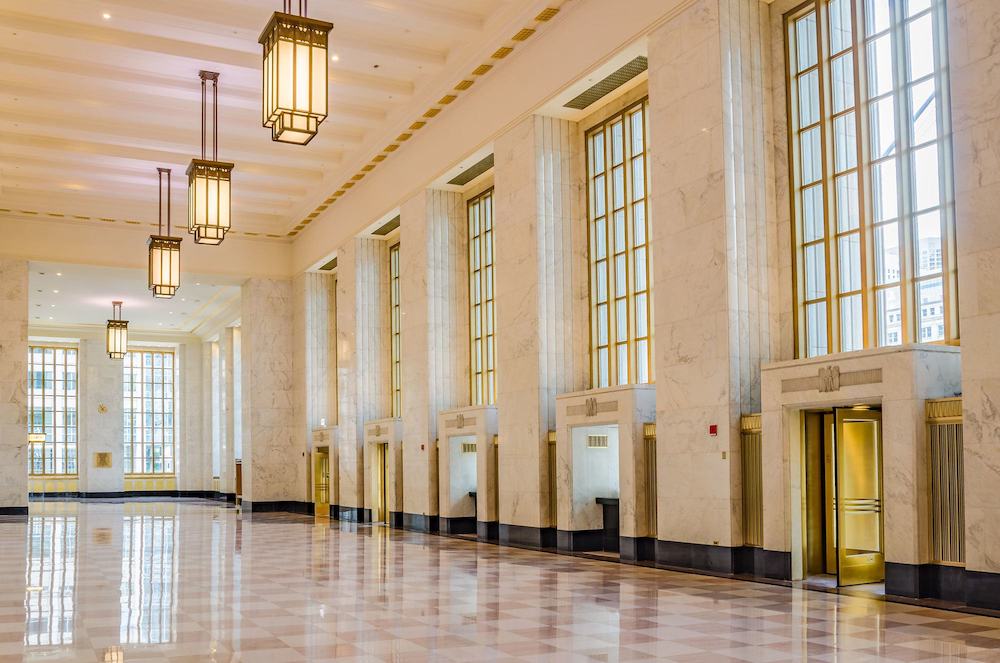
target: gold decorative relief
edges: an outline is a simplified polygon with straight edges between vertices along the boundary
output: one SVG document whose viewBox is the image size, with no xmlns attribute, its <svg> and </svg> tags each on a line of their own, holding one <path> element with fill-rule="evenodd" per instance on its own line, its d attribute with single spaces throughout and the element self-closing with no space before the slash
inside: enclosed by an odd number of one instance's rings
<svg viewBox="0 0 1000 663">
<path fill-rule="evenodd" d="M 94 455 L 94 468 L 112 468 L 112 452 L 96 452 Z"/>
</svg>

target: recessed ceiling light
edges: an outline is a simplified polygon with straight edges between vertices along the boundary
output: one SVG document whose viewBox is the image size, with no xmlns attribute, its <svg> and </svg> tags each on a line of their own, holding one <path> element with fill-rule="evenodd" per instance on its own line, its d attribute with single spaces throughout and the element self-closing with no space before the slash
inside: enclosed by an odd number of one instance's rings
<svg viewBox="0 0 1000 663">
<path fill-rule="evenodd" d="M 50 320 L 52 320 L 55 319 L 51 316 L 50 315 L 48 319 Z"/>
<path fill-rule="evenodd" d="M 200 286 L 201 284 L 200 282 L 196 282 L 195 284 L 196 286 Z"/>
<path fill-rule="evenodd" d="M 54 304 L 52 304 L 49 306 L 54 308 L 56 305 Z"/>
<path fill-rule="evenodd" d="M 339 61 L 339 59 L 340 59 L 338 54 L 334 54 L 331 56 L 331 60 L 335 62 Z"/>
<path fill-rule="evenodd" d="M 60 277 L 63 275 L 61 272 L 57 272 L 56 275 Z"/>
<path fill-rule="evenodd" d="M 110 20 L 111 18 L 111 14 L 107 12 L 103 12 L 105 13 L 102 13 L 102 18 L 105 20 Z"/>
<path fill-rule="evenodd" d="M 59 290 L 53 290 L 54 295 L 55 294 L 59 294 Z"/>
</svg>

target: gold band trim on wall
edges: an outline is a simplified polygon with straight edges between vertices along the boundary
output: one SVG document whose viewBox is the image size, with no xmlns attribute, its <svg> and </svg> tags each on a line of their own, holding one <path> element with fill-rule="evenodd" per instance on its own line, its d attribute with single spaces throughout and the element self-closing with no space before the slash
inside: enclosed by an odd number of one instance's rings
<svg viewBox="0 0 1000 663">
<path fill-rule="evenodd" d="M 926 409 L 931 502 L 930 507 L 932 559 L 939 564 L 963 566 L 965 562 L 964 479 L 962 397 L 926 400 Z"/>
<path fill-rule="evenodd" d="M 744 545 L 752 547 L 763 547 L 762 444 L 761 414 L 749 414 L 741 417 L 740 424 L 743 518 Z"/>
</svg>

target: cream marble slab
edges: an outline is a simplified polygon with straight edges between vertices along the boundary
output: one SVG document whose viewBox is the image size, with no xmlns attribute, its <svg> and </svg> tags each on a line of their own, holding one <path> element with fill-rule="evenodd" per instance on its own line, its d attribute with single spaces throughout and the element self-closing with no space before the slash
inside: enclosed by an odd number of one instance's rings
<svg viewBox="0 0 1000 663">
<path fill-rule="evenodd" d="M 28 307 L 28 261 L 0 258 L 0 508 L 27 506 L 27 369 Z"/>
</svg>

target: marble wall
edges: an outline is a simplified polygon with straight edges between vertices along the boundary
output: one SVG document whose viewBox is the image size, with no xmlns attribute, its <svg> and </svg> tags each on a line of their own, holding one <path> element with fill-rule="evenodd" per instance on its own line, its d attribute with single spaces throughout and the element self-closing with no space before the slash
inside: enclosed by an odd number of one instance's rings
<svg viewBox="0 0 1000 663">
<path fill-rule="evenodd" d="M 363 427 L 367 421 L 386 417 L 389 413 L 389 362 L 388 247 L 384 241 L 370 238 L 356 238 L 338 249 L 338 272 L 336 281 L 337 389 L 339 412 L 337 429 L 338 503 L 341 508 L 362 508 L 365 502 L 364 445 Z"/>
<path fill-rule="evenodd" d="M 739 416 L 760 408 L 759 368 L 769 358 L 772 324 L 767 298 L 768 264 L 767 216 L 770 164 L 765 145 L 768 123 L 762 75 L 764 23 L 757 0 L 699 0 L 649 35 L 650 132 L 655 330 L 659 486 L 657 535 L 660 540 L 724 546 L 742 546 Z M 718 435 L 709 435 L 710 425 L 718 426 Z"/>
<path fill-rule="evenodd" d="M 28 262 L 23 260 L 0 258 L 0 512 L 6 509 L 27 508 L 27 364 L 28 310 Z"/>
<path fill-rule="evenodd" d="M 970 0 L 947 3 L 955 177 L 955 202 L 958 270 L 960 278 L 959 309 L 961 334 L 965 469 L 966 529 L 966 569 L 1000 574 L 1000 391 L 1000 351 L 995 344 L 1000 322 L 1000 227 L 995 216 L 1000 208 L 1000 50 L 997 46 L 1000 29 L 1000 5 L 992 0 Z"/>
<path fill-rule="evenodd" d="M 296 434 L 293 406 L 292 343 L 292 283 L 286 279 L 249 278 L 242 286 L 241 306 L 243 410 L 243 493 L 245 502 L 276 501 L 306 501 L 308 497 L 306 478 L 306 441 Z"/>
<path fill-rule="evenodd" d="M 584 388 L 588 374 L 587 243 L 584 201 L 583 148 L 579 128 L 573 122 L 533 115 L 516 124 L 495 141 L 495 299 L 497 327 L 497 392 L 499 440 L 500 523 L 530 528 L 555 527 L 556 515 L 550 508 L 547 432 L 555 427 L 555 395 Z"/>
<path fill-rule="evenodd" d="M 123 490 L 123 370 L 122 361 L 109 358 L 106 349 L 106 336 L 102 333 L 89 335 L 80 339 L 78 359 L 78 453 L 79 489 L 84 492 L 118 492 Z M 94 453 L 109 452 L 112 457 L 112 466 L 108 468 L 96 468 L 94 462 Z M 106 409 L 103 413 L 100 406 Z"/>
<path fill-rule="evenodd" d="M 438 411 L 468 403 L 469 393 L 467 222 L 463 197 L 457 193 L 428 189 L 418 193 L 402 205 L 400 244 L 401 276 L 401 333 L 404 513 L 433 516 L 438 514 L 438 464 L 436 447 Z"/>
</svg>

